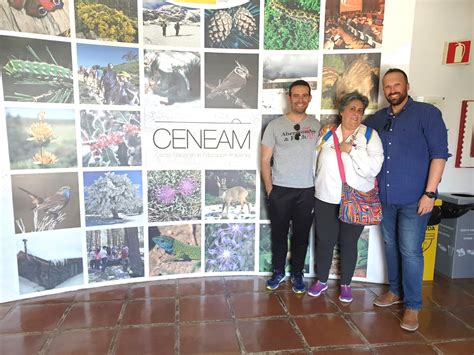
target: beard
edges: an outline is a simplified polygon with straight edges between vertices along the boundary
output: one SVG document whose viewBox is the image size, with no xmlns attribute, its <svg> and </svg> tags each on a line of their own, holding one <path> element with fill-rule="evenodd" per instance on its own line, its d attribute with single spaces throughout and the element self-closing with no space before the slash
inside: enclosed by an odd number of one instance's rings
<svg viewBox="0 0 474 355">
<path fill-rule="evenodd" d="M 393 106 L 395 106 L 399 105 L 406 99 L 408 95 L 406 91 L 404 92 L 399 92 L 395 94 L 398 94 L 398 98 L 397 96 L 387 96 L 386 98 L 389 103 Z"/>
</svg>

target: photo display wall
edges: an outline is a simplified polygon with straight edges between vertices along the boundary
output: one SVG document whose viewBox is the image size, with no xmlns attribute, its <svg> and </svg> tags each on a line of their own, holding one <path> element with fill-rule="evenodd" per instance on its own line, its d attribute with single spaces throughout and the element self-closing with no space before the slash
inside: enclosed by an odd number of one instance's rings
<svg viewBox="0 0 474 355">
<path fill-rule="evenodd" d="M 154 279 L 199 276 L 271 273 L 270 224 L 260 177 L 258 156 L 261 136 L 267 124 L 287 110 L 287 90 L 292 81 L 303 79 L 311 83 L 313 99 L 307 111 L 324 124 L 333 121 L 337 113 L 335 102 L 346 93 L 357 90 L 371 99 L 367 114 L 377 110 L 384 23 L 385 0 L 245 0 L 220 1 L 100 0 L 18 1 L 0 0 L 0 8 L 5 15 L 0 21 L 0 82 L 2 179 L 1 193 L 3 258 L 0 262 L 4 284 L 0 302 L 80 288 Z M 378 258 L 370 243 L 378 243 L 378 228 L 366 228 L 360 239 L 355 279 L 380 282 Z M 314 276 L 313 234 L 305 266 L 305 277 Z M 331 276 L 337 278 L 339 252 L 335 252 Z"/>
</svg>

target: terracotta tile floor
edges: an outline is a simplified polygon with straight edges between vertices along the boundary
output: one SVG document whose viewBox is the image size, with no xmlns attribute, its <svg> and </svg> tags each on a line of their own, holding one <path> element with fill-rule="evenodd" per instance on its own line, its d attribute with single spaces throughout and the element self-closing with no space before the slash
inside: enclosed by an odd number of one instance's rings
<svg viewBox="0 0 474 355">
<path fill-rule="evenodd" d="M 457 354 L 474 354 L 474 280 L 452 280 L 439 276 L 423 286 L 423 297 L 425 306 L 420 314 L 420 329 L 412 334 L 401 329 L 398 324 L 404 308 L 398 305 L 384 309 L 372 307 L 372 301 L 377 295 L 387 290 L 387 286 L 364 283 L 353 283 L 354 301 L 348 305 L 338 301 L 337 282 L 331 281 L 327 294 L 317 298 L 292 294 L 287 281 L 275 292 L 265 291 L 265 277 L 217 277 L 158 281 L 92 289 L 9 303 L 0 305 L 0 354 L 137 354 L 246 354 L 250 353 L 279 354 Z"/>
</svg>

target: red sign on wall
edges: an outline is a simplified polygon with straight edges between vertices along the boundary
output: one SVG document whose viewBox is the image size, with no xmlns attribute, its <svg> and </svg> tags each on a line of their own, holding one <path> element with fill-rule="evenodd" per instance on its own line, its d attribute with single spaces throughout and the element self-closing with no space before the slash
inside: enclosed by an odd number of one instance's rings
<svg viewBox="0 0 474 355">
<path fill-rule="evenodd" d="M 470 39 L 465 41 L 461 41 L 446 43 L 445 51 L 444 64 L 468 64 L 470 55 L 471 43 Z"/>
</svg>

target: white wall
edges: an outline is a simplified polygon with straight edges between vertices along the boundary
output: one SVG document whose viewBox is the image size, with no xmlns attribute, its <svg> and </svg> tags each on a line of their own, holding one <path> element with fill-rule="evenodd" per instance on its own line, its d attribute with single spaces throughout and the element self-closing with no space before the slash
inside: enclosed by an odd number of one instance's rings
<svg viewBox="0 0 474 355">
<path fill-rule="evenodd" d="M 408 73 L 411 87 L 410 93 L 413 97 L 420 96 L 436 96 L 445 98 L 441 107 L 448 130 L 449 150 L 453 157 L 448 160 L 442 183 L 439 187 L 439 192 L 463 192 L 474 193 L 474 170 L 470 168 L 454 168 L 459 128 L 461 100 L 474 99 L 474 51 L 471 45 L 471 63 L 467 65 L 443 65 L 444 43 L 448 41 L 474 40 L 474 0 L 416 0 L 410 64 Z M 402 26 L 397 31 L 405 31 Z"/>
</svg>

